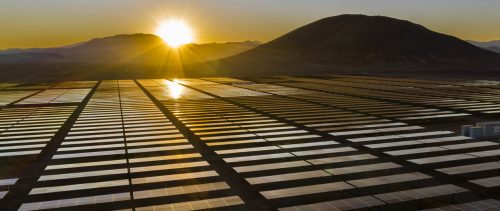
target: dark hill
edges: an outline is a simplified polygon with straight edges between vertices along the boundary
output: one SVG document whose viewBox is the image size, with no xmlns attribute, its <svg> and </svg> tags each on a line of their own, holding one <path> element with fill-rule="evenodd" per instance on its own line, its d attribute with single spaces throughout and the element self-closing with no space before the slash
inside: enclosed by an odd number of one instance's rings
<svg viewBox="0 0 500 211">
<path fill-rule="evenodd" d="M 477 47 L 455 37 L 431 31 L 423 26 L 406 21 L 382 16 L 348 15 L 342 15 L 322 19 L 299 28 L 263 45 L 243 53 L 212 63 L 211 66 L 220 72 L 242 75 L 293 74 L 328 73 L 336 70 L 359 71 L 373 71 L 448 70 L 482 68 L 498 68 L 499 55 Z"/>
</svg>

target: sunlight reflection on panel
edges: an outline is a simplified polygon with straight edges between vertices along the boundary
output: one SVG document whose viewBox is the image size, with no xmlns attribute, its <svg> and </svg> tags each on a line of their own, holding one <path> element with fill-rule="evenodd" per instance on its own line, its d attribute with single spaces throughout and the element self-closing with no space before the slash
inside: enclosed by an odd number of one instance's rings
<svg viewBox="0 0 500 211">
<path fill-rule="evenodd" d="M 174 99 L 178 99 L 183 93 L 183 89 L 182 85 L 180 85 L 177 79 L 172 80 L 174 81 L 165 80 L 165 84 L 167 85 L 169 90 L 168 89 L 168 94 Z"/>
</svg>

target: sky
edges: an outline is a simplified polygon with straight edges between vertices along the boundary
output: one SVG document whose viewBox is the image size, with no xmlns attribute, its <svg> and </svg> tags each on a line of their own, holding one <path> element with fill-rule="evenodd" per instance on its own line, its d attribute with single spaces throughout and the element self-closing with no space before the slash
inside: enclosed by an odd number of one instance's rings
<svg viewBox="0 0 500 211">
<path fill-rule="evenodd" d="M 411 21 L 425 26 L 433 30 L 462 38 L 481 41 L 500 40 L 500 0 L 57 0 L 56 0 L 0 0 L 0 49 L 62 46 L 84 41 L 94 38 L 121 34 L 144 33 L 154 33 L 159 23 L 166 19 L 183 19 L 193 28 L 197 43 L 255 40 L 266 42 L 301 26 L 322 18 L 343 14 L 360 14 L 388 16 Z"/>
</svg>

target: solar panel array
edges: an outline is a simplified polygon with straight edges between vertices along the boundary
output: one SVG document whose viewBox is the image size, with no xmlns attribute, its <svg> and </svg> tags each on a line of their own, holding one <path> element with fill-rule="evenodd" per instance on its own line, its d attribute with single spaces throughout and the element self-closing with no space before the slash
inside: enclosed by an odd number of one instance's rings
<svg viewBox="0 0 500 211">
<path fill-rule="evenodd" d="M 372 77 L 331 75 L 326 77 L 278 77 L 249 79 L 229 78 L 111 80 L 97 81 L 69 81 L 57 83 L 0 84 L 0 208 L 4 210 L 89 209 L 112 210 L 197 210 L 210 209 L 233 210 L 360 210 L 364 209 L 413 210 L 491 210 L 500 209 L 500 141 L 496 138 L 473 139 L 456 134 L 461 123 L 480 119 L 493 120 L 500 111 L 500 81 L 438 81 Z"/>
</svg>

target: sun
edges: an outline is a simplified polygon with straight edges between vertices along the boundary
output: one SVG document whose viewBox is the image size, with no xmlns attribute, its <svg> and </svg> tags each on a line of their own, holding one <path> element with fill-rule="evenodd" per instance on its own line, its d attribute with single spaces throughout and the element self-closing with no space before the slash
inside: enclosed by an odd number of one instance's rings
<svg viewBox="0 0 500 211">
<path fill-rule="evenodd" d="M 184 21 L 178 20 L 168 20 L 160 23 L 156 31 L 156 35 L 163 39 L 168 45 L 174 48 L 187 44 L 192 43 L 194 40 L 192 29 Z"/>
</svg>

